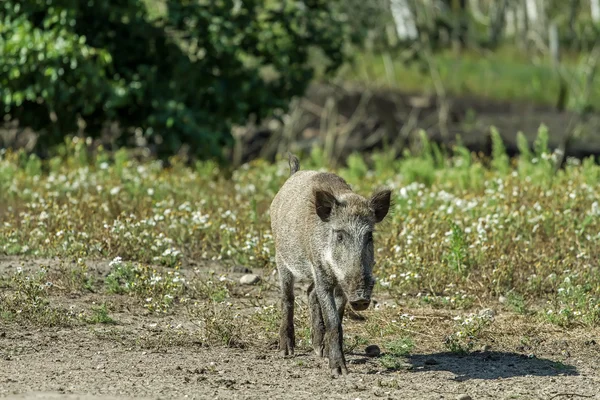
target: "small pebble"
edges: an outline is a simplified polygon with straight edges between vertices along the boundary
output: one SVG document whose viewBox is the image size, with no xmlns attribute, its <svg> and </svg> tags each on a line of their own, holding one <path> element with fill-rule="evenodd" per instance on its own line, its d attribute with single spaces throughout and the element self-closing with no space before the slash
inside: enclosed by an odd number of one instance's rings
<svg viewBox="0 0 600 400">
<path fill-rule="evenodd" d="M 461 394 L 456 397 L 456 400 L 472 400 L 472 397 L 466 394 Z"/>
<path fill-rule="evenodd" d="M 489 308 L 485 308 L 487 309 L 484 309 L 479 312 L 479 316 L 484 317 L 493 318 L 495 315 L 495 311 Z"/>
<path fill-rule="evenodd" d="M 240 278 L 240 284 L 245 285 L 253 285 L 259 282 L 260 281 L 260 277 L 258 275 L 252 274 L 246 274 Z"/>
<path fill-rule="evenodd" d="M 502 304 L 506 303 L 507 302 L 507 298 L 504 296 L 499 296 L 498 301 Z"/>
<path fill-rule="evenodd" d="M 378 345 L 370 345 L 365 348 L 365 352 L 367 356 L 372 357 L 376 357 L 380 355 L 381 351 Z"/>
</svg>

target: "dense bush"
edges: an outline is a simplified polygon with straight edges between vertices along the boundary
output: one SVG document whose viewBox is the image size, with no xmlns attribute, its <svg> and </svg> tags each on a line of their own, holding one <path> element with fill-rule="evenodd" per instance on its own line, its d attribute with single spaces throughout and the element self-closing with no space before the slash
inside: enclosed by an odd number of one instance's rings
<svg viewBox="0 0 600 400">
<path fill-rule="evenodd" d="M 303 93 L 315 70 L 311 61 L 312 49 L 320 49 L 329 61 L 326 71 L 334 71 L 343 61 L 344 32 L 340 14 L 330 12 L 330 2 L 324 0 L 298 1 L 230 0 L 88 0 L 6 0 L 0 7 L 0 105 L 7 120 L 19 120 L 20 126 L 30 127 L 40 134 L 38 144 L 44 147 L 62 142 L 64 136 L 83 130 L 87 136 L 99 137 L 107 123 L 117 123 L 120 133 L 114 140 L 114 145 L 126 145 L 145 137 L 159 154 L 172 154 L 186 143 L 196 155 L 203 157 L 220 156 L 223 147 L 231 144 L 230 126 L 244 123 L 252 116 L 259 120 L 279 109 L 285 109 L 291 97 Z"/>
</svg>

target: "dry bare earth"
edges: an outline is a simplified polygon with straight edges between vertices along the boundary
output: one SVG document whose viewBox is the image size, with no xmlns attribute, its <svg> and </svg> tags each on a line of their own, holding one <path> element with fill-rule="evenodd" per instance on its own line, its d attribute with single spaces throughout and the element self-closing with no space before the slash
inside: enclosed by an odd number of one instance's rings
<svg viewBox="0 0 600 400">
<path fill-rule="evenodd" d="M 487 349 L 462 356 L 445 352 L 442 341 L 451 324 L 452 312 L 421 308 L 407 309 L 400 303 L 402 311 L 416 315 L 416 323 L 411 328 L 416 347 L 403 366 L 396 370 L 387 370 L 377 358 L 366 357 L 363 345 L 347 356 L 350 374 L 337 380 L 329 377 L 326 359 L 316 359 L 311 351 L 303 347 L 294 358 L 279 358 L 270 338 L 253 342 L 244 349 L 202 345 L 197 339 L 197 327 L 191 323 L 186 313 L 179 310 L 168 316 L 153 316 L 141 311 L 129 297 L 113 295 L 111 301 L 119 305 L 110 314 L 117 322 L 116 326 L 88 325 L 65 328 L 31 327 L 0 321 L 0 396 L 17 399 L 96 399 L 139 398 L 157 399 L 188 398 L 192 399 L 239 398 L 299 399 L 312 398 L 359 399 L 383 398 L 406 399 L 467 399 L 466 395 L 473 399 L 553 399 L 600 398 L 600 329 L 561 330 L 553 326 L 532 322 L 496 307 L 497 317 L 486 337 Z M 33 272 L 42 264 L 53 266 L 57 261 L 0 257 L 0 275 L 11 275 L 20 264 Z M 84 293 L 52 298 L 54 304 L 86 306 L 111 296 Z M 345 319 L 346 332 L 359 329 L 365 321 Z M 89 265 L 100 275 L 108 273 L 107 261 Z M 267 292 L 270 302 L 276 303 L 276 285 Z M 367 320 L 379 311 L 370 311 L 364 314 Z M 304 297 L 299 289 L 296 300 L 303 303 Z M 235 280 L 241 274 L 229 273 Z M 176 335 L 171 327 L 179 327 Z"/>
</svg>

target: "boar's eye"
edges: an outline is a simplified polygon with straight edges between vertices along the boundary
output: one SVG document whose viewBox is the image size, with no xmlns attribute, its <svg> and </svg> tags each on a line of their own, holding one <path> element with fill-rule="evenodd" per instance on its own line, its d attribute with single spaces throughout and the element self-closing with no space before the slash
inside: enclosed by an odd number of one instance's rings
<svg viewBox="0 0 600 400">
<path fill-rule="evenodd" d="M 337 242 L 342 242 L 344 238 L 344 235 L 342 231 L 338 231 L 337 230 L 336 235 Z"/>
</svg>

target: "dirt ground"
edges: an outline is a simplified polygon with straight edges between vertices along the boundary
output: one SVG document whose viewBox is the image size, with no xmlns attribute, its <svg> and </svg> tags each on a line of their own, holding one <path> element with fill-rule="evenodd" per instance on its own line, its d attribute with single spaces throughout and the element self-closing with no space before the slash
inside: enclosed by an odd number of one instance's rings
<svg viewBox="0 0 600 400">
<path fill-rule="evenodd" d="M 114 325 L 86 325 L 67 328 L 25 326 L 0 320 L 0 397 L 15 399 L 237 399 L 437 399 L 600 399 L 600 330 L 580 329 L 570 330 L 548 329 L 546 325 L 524 322 L 505 312 L 499 312 L 489 347 L 466 355 L 445 352 L 434 326 L 428 326 L 437 319 L 424 317 L 435 311 L 418 309 L 410 311 L 426 319 L 424 323 L 415 327 L 414 338 L 416 346 L 402 368 L 391 371 L 383 367 L 377 358 L 369 358 L 364 353 L 364 346 L 356 348 L 347 358 L 350 375 L 335 379 L 330 377 L 326 359 L 317 359 L 311 351 L 300 349 L 294 357 L 280 359 L 270 340 L 255 343 L 242 349 L 203 345 L 193 339 L 193 327 L 182 312 L 160 317 L 134 312 L 130 301 L 124 301 L 123 306 L 111 315 L 118 323 Z M 0 257 L 0 275 L 13 274 L 18 263 L 33 272 L 43 261 Z M 83 304 L 99 300 L 92 294 L 53 299 L 60 302 Z M 107 262 L 100 262 L 95 265 L 100 275 L 106 270 Z M 169 335 L 173 326 L 191 335 Z M 529 340 L 525 346 L 518 332 L 526 332 Z M 344 326 L 363 323 L 347 319 Z"/>
</svg>

